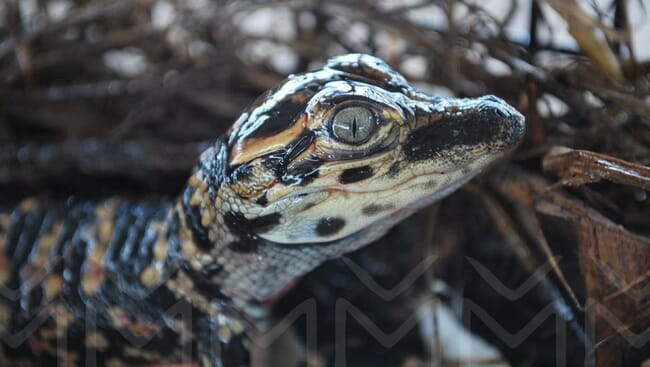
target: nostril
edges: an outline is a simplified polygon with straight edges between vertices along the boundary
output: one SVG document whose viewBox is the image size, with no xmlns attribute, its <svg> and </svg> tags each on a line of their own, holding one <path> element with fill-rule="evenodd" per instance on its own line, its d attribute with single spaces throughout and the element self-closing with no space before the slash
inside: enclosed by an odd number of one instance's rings
<svg viewBox="0 0 650 367">
<path fill-rule="evenodd" d="M 521 139 L 525 135 L 526 127 L 525 119 L 523 115 L 517 112 L 516 112 L 511 115 L 510 119 L 512 135 L 513 140 L 517 141 Z"/>
<path fill-rule="evenodd" d="M 511 114 L 505 111 L 501 108 L 500 107 L 496 107 L 495 109 L 495 113 L 499 116 L 503 118 L 507 118 L 511 116 Z"/>
<path fill-rule="evenodd" d="M 479 109 L 484 111 L 490 114 L 494 117 L 501 119 L 505 119 L 509 118 L 513 115 L 513 111 L 507 103 L 503 100 L 493 95 L 487 95 L 480 98 Z"/>
</svg>

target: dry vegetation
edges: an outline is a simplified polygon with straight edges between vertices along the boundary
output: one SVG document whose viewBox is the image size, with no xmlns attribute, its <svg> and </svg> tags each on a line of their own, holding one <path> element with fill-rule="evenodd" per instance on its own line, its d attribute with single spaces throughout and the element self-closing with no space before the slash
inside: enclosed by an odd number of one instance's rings
<svg viewBox="0 0 650 367">
<path fill-rule="evenodd" d="M 395 284 L 429 253 L 439 257 L 432 271 L 399 299 L 384 301 L 369 293 L 344 261 L 332 262 L 308 277 L 277 306 L 279 316 L 303 298 L 316 296 L 322 309 L 318 348 L 324 361 L 335 344 L 329 300 L 340 296 L 368 312 L 386 333 L 402 324 L 424 292 L 434 291 L 457 311 L 476 303 L 509 332 L 516 333 L 547 308 L 556 314 L 519 342 L 508 345 L 489 324 L 472 318 L 471 328 L 497 347 L 513 365 L 554 365 L 564 352 L 568 366 L 586 362 L 599 366 L 638 366 L 650 356 L 650 198 L 650 63 L 636 60 L 627 6 L 646 11 L 642 2 L 615 0 L 598 9 L 589 2 L 540 0 L 533 3 L 510 1 L 499 18 L 476 3 L 461 0 L 392 2 L 350 1 L 229 2 L 191 1 L 9 0 L 0 6 L 0 192 L 5 200 L 36 194 L 67 195 L 175 195 L 199 152 L 234 121 L 242 109 L 260 93 L 276 84 L 286 74 L 314 68 L 330 56 L 348 52 L 366 52 L 381 56 L 419 86 L 437 93 L 471 96 L 493 93 L 507 99 L 528 117 L 527 139 L 511 158 L 452 197 L 396 228 L 381 243 L 350 257 L 386 288 Z M 416 334 L 409 334 L 390 351 L 373 341 L 358 323 L 351 323 L 348 357 L 358 365 L 427 357 Z M 549 43 L 540 34 L 549 32 L 548 13 L 563 17 L 577 48 Z M 534 284 L 526 296 L 509 299 L 494 289 L 485 274 L 492 275 L 507 288 L 515 290 L 531 278 Z M 507 31 L 523 3 L 528 4 L 526 18 L 530 26 L 521 36 Z M 556 346 L 559 324 L 568 331 Z M 434 358 L 445 363 L 443 349 Z"/>
</svg>

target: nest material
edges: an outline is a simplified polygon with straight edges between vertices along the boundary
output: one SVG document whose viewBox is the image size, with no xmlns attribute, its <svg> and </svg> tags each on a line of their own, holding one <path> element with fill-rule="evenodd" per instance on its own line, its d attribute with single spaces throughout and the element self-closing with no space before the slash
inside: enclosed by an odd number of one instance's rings
<svg viewBox="0 0 650 367">
<path fill-rule="evenodd" d="M 490 301 L 509 309 L 501 294 L 481 295 L 477 281 L 482 269 L 462 259 L 472 253 L 514 289 L 531 276 L 536 279 L 534 311 L 552 303 L 559 315 L 563 306 L 571 311 L 562 318 L 572 331 L 569 338 L 587 351 L 580 357 L 598 366 L 640 365 L 650 349 L 641 334 L 650 326 L 649 294 L 650 242 L 650 202 L 647 197 L 650 171 L 650 63 L 637 60 L 633 42 L 634 30 L 628 7 L 644 11 L 643 2 L 610 1 L 600 8 L 590 3 L 567 0 L 511 1 L 499 12 L 469 1 L 311 1 L 299 2 L 121 1 L 7 1 L 0 8 L 0 189 L 6 199 L 42 193 L 96 195 L 121 194 L 176 195 L 199 152 L 230 125 L 247 104 L 288 74 L 315 68 L 330 56 L 348 52 L 365 52 L 381 56 L 419 86 L 435 93 L 471 96 L 493 93 L 506 99 L 526 115 L 528 123 L 526 141 L 511 158 L 460 193 L 419 218 L 423 248 L 446 259 L 435 271 L 469 300 L 480 299 L 488 310 Z M 532 360 L 552 360 L 557 349 L 534 351 L 535 340 L 512 347 L 496 340 L 506 358 L 516 364 Z M 401 277 L 415 258 L 393 253 L 379 262 Z M 514 259 L 520 278 L 502 270 L 504 259 Z M 558 32 L 567 30 L 569 46 L 549 41 Z M 317 274 L 303 282 L 306 287 L 329 282 Z M 523 15 L 530 27 L 514 33 L 513 26 Z M 502 250 L 486 254 L 486 238 Z M 476 228 L 467 229 L 466 216 L 476 217 Z M 530 320 L 530 316 L 511 326 L 517 331 Z"/>
</svg>

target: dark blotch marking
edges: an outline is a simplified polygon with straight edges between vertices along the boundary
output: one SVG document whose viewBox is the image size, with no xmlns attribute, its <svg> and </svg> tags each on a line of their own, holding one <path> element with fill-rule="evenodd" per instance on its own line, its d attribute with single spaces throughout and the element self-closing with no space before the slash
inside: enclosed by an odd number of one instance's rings
<svg viewBox="0 0 650 367">
<path fill-rule="evenodd" d="M 320 236 L 329 236 L 335 234 L 341 230 L 345 226 L 345 222 L 342 218 L 332 217 L 324 217 L 320 219 L 316 228 L 316 233 Z"/>
<path fill-rule="evenodd" d="M 284 170 L 284 155 L 277 153 L 271 153 L 263 158 L 262 164 L 266 168 L 274 172 L 276 176 Z"/>
<path fill-rule="evenodd" d="M 318 169 L 323 163 L 319 157 L 313 156 L 306 157 L 305 161 L 288 168 L 292 161 L 294 160 L 307 149 L 311 146 L 315 138 L 315 134 L 311 131 L 307 131 L 290 144 L 282 151 L 272 153 L 263 158 L 262 163 L 264 167 L 274 172 L 275 175 L 280 178 L 280 181 L 286 185 L 299 186 L 305 185 L 313 181 L 317 177 L 319 173 Z"/>
<path fill-rule="evenodd" d="M 401 170 L 400 162 L 394 162 L 389 169 L 388 173 L 390 177 L 395 177 Z"/>
<path fill-rule="evenodd" d="M 239 237 L 239 240 L 234 243 L 230 243 L 229 247 L 243 248 L 252 249 L 256 249 L 256 239 L 252 233 L 247 230 L 251 227 L 248 226 L 249 221 L 241 213 L 237 212 L 230 211 L 225 213 L 223 218 L 225 223 L 229 230 Z M 243 245 L 238 243 L 243 242 Z"/>
<path fill-rule="evenodd" d="M 216 262 L 213 262 L 201 268 L 201 274 L 207 278 L 210 278 L 218 274 L 223 269 L 222 265 Z"/>
<path fill-rule="evenodd" d="M 281 178 L 281 181 L 287 185 L 292 185 L 303 186 L 311 183 L 314 179 L 318 177 L 319 173 L 319 168 L 323 162 L 318 158 L 313 158 L 301 163 L 290 169 L 287 169 Z"/>
<path fill-rule="evenodd" d="M 287 170 L 288 165 L 307 149 L 313 142 L 315 138 L 315 134 L 311 131 L 307 131 L 298 137 L 283 150 L 271 153 L 264 157 L 262 163 L 264 167 L 274 172 L 276 176 L 281 177 L 285 175 Z"/>
<path fill-rule="evenodd" d="M 209 300 L 215 299 L 226 300 L 227 298 L 219 289 L 219 287 L 214 284 L 210 277 L 216 274 L 221 269 L 211 272 L 206 273 L 205 268 L 199 271 L 194 270 L 187 261 L 183 261 L 180 266 L 183 272 L 193 281 L 195 290 Z M 217 263 L 207 265 L 207 267 L 213 266 Z"/>
<path fill-rule="evenodd" d="M 235 241 L 229 244 L 228 243 L 228 248 L 233 251 L 238 253 L 247 254 L 256 252 L 258 247 L 257 243 L 247 240 L 238 240 L 240 241 Z"/>
<path fill-rule="evenodd" d="M 242 213 L 230 211 L 224 215 L 224 221 L 227 227 L 235 234 L 239 237 L 239 240 L 228 245 L 228 247 L 234 251 L 242 253 L 250 253 L 257 251 L 257 246 L 261 241 L 257 234 L 266 232 L 278 225 L 282 216 L 280 213 L 274 213 L 252 219 L 247 219 Z"/>
<path fill-rule="evenodd" d="M 212 248 L 213 246 L 209 239 L 208 233 L 208 229 L 201 224 L 201 217 L 200 208 L 197 206 L 191 206 L 189 203 L 194 190 L 188 187 L 183 194 L 183 210 L 185 214 L 185 220 L 191 232 L 194 241 L 202 251 L 206 251 Z"/>
<path fill-rule="evenodd" d="M 372 216 L 381 213 L 381 212 L 393 210 L 395 208 L 393 204 L 372 204 L 362 208 L 362 214 L 369 216 Z"/>
<path fill-rule="evenodd" d="M 286 155 L 284 158 L 284 163 L 288 164 L 292 161 L 299 155 L 303 152 L 310 146 L 311 146 L 315 138 L 315 135 L 313 131 L 307 131 L 301 135 L 287 147 L 286 151 Z"/>
<path fill-rule="evenodd" d="M 179 237 L 181 225 L 180 212 L 174 209 L 172 216 L 171 221 L 169 225 L 169 229 L 167 239 L 169 242 L 169 247 L 168 254 L 169 258 L 182 258 L 182 249 L 181 242 Z"/>
<path fill-rule="evenodd" d="M 268 199 L 266 195 L 266 193 L 265 193 L 255 201 L 258 205 L 262 206 L 266 206 L 268 203 Z"/>
<path fill-rule="evenodd" d="M 298 103 L 294 101 L 293 96 L 290 96 L 279 103 L 266 113 L 267 118 L 258 129 L 252 132 L 248 137 L 251 138 L 262 138 L 275 135 L 287 129 L 293 125 L 304 110 L 306 106 L 306 102 L 302 102 L 301 99 L 308 101 L 310 96 L 297 99 Z M 310 93 L 312 91 L 305 91 Z"/>
<path fill-rule="evenodd" d="M 323 83 L 321 82 L 311 81 L 313 82 L 310 82 L 304 87 L 305 89 L 310 91 L 312 95 L 317 93 L 320 89 L 322 87 Z"/>
<path fill-rule="evenodd" d="M 240 181 L 247 180 L 252 177 L 253 171 L 253 170 L 251 166 L 247 164 L 243 164 L 235 167 L 234 168 L 231 175 L 233 181 Z"/>
<path fill-rule="evenodd" d="M 218 192 L 218 190 L 224 178 L 230 173 L 226 170 L 228 166 L 228 147 L 222 137 L 214 145 L 214 154 L 200 161 L 197 169 L 203 174 L 203 178 L 208 188 L 208 195 L 214 200 Z"/>
<path fill-rule="evenodd" d="M 444 116 L 438 121 L 433 122 L 428 126 L 423 127 L 411 132 L 403 145 L 403 150 L 407 161 L 416 161 L 430 159 L 436 156 L 441 152 L 460 145 L 469 146 L 474 146 L 482 143 L 491 144 L 503 134 L 502 122 L 504 118 L 497 112 L 497 109 L 476 107 L 455 115 Z"/>
<path fill-rule="evenodd" d="M 248 220 L 249 225 L 251 229 L 257 233 L 264 233 L 270 231 L 274 227 L 278 225 L 282 216 L 279 212 L 266 215 L 262 216 L 252 219 Z"/>
<path fill-rule="evenodd" d="M 355 168 L 348 169 L 343 171 L 339 177 L 339 182 L 342 184 L 347 184 L 356 182 L 364 180 L 373 176 L 374 172 L 373 168 L 369 166 L 364 166 Z"/>
<path fill-rule="evenodd" d="M 244 333 L 235 335 L 226 343 L 221 341 L 218 348 L 211 348 L 210 353 L 217 353 L 214 351 L 220 351 L 219 355 L 214 357 L 213 360 L 221 361 L 223 366 L 246 366 L 251 365 L 251 355 L 250 351 L 247 347 L 247 337 Z M 202 339 L 206 341 L 211 339 Z M 216 330 L 216 326 L 212 328 Z M 211 334 L 207 337 L 211 337 Z"/>
</svg>

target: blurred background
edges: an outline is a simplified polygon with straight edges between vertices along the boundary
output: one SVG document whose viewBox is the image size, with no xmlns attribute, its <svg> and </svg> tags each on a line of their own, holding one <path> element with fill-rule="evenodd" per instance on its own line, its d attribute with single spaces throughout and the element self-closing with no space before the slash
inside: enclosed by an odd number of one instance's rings
<svg viewBox="0 0 650 367">
<path fill-rule="evenodd" d="M 649 328 L 650 324 L 650 204 L 647 195 L 650 179 L 650 8 L 649 0 L 552 0 L 266 1 L 152 0 L 130 1 L 82 0 L 7 0 L 0 3 L 0 198 L 3 204 L 38 195 L 98 197 L 120 195 L 154 198 L 171 197 L 179 192 L 200 152 L 220 135 L 257 96 L 291 74 L 318 68 L 331 56 L 360 51 L 382 57 L 420 89 L 441 96 L 476 96 L 493 93 L 507 100 L 527 116 L 527 138 L 510 159 L 473 182 L 458 193 L 402 223 L 377 244 L 318 268 L 273 307 L 279 320 L 305 299 L 316 299 L 319 309 L 318 352 L 303 351 L 304 328 L 295 326 L 286 348 L 317 366 L 336 365 L 336 301 L 344 299 L 368 317 L 347 322 L 344 359 L 352 366 L 488 365 L 541 366 L 557 365 L 650 366 Z M 370 323 L 389 334 L 414 317 L 418 321 L 392 345 L 384 345 L 367 333 Z M 408 291 L 389 299 L 369 290 L 368 279 L 388 290 L 409 279 Z M 285 360 L 266 365 L 289 365 Z"/>
</svg>

